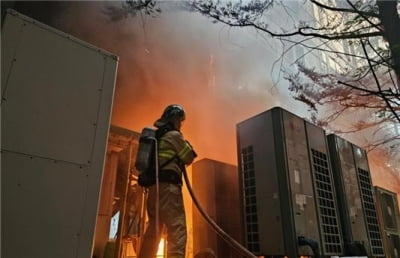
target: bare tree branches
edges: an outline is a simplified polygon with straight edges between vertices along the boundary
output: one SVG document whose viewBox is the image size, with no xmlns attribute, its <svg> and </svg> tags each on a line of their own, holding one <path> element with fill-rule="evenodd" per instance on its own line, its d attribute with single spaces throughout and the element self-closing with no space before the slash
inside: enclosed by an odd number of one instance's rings
<svg viewBox="0 0 400 258">
<path fill-rule="evenodd" d="M 365 12 L 352 8 L 355 10 L 353 10 L 346 8 L 340 8 L 334 7 L 327 5 L 321 3 L 321 2 L 314 0 L 310 0 L 312 3 L 324 9 L 333 11 L 337 12 L 341 12 L 346 13 L 346 12 L 350 13 L 354 13 L 361 14 L 365 16 L 375 17 L 379 17 L 378 16 L 376 13 L 372 12 Z"/>
<path fill-rule="evenodd" d="M 384 93 L 381 86 L 376 74 L 373 68 L 367 52 L 365 46 L 364 42 L 361 41 L 361 44 L 365 55 L 368 62 L 369 67 L 378 88 L 378 93 L 377 95 L 381 97 L 385 102 L 399 123 L 400 123 L 400 118 L 396 111 L 393 108 L 391 104 Z"/>
<path fill-rule="evenodd" d="M 127 18 L 130 14 L 130 16 L 134 16 L 138 13 L 142 12 L 147 15 L 155 16 L 162 11 L 156 5 L 156 0 L 127 0 L 123 2 L 120 2 L 120 6 L 116 6 L 116 5 L 112 3 L 107 7 L 105 8 L 104 13 L 110 18 L 111 22 L 115 22 Z"/>
<path fill-rule="evenodd" d="M 251 6 L 252 2 L 247 5 L 246 8 L 229 10 L 223 7 L 219 7 L 217 2 L 209 1 L 205 2 L 200 0 L 200 1 L 193 1 L 193 8 L 201 13 L 206 15 L 220 22 L 233 27 L 251 27 L 269 34 L 270 36 L 278 38 L 290 37 L 298 35 L 306 37 L 313 37 L 330 40 L 351 39 L 355 39 L 373 37 L 382 36 L 382 31 L 376 26 L 378 25 L 372 23 L 372 27 L 377 29 L 374 31 L 370 31 L 371 27 L 357 28 L 351 31 L 341 32 L 335 32 L 327 31 L 327 33 L 321 32 L 331 28 L 325 27 L 315 28 L 311 26 L 307 25 L 300 26 L 297 30 L 285 33 L 276 32 L 268 28 L 268 25 L 253 18 L 256 15 L 248 15 L 244 14 L 245 10 L 257 10 L 257 6 Z M 363 12 L 349 9 L 344 9 L 349 12 L 354 13 L 361 13 Z M 270 4 L 266 4 L 262 10 L 263 14 L 270 5 Z M 334 11 L 336 9 L 343 10 L 343 8 L 333 8 Z M 259 13 L 256 17 L 260 17 Z M 314 31 L 322 31 L 319 33 Z M 269 3 L 269 1 L 264 1 Z"/>
<path fill-rule="evenodd" d="M 400 34 L 398 30 L 400 22 L 395 0 L 360 1 L 352 0 L 340 1 L 337 7 L 320 0 L 303 1 L 305 5 L 311 5 L 316 21 L 303 22 L 299 20 L 292 29 L 280 29 L 268 22 L 267 12 L 278 5 L 278 0 L 264 1 L 268 8 L 264 8 L 261 15 L 255 15 L 256 8 L 247 7 L 253 11 L 249 14 L 232 4 L 228 9 L 221 6 L 219 1 L 193 0 L 193 8 L 201 13 L 222 23 L 235 27 L 250 27 L 267 34 L 272 37 L 291 44 L 308 48 L 308 53 L 319 51 L 325 56 L 325 62 L 337 67 L 330 73 L 318 71 L 313 68 L 306 67 L 298 58 L 297 62 L 298 73 L 287 71 L 285 77 L 289 82 L 293 97 L 309 106 L 314 115 L 323 105 L 331 105 L 323 120 L 315 121 L 326 125 L 356 110 L 366 114 L 354 120 L 355 129 L 361 130 L 375 128 L 377 132 L 385 129 L 391 132 L 384 135 L 381 139 L 374 141 L 374 145 L 379 143 L 392 146 L 399 145 L 399 138 L 395 131 L 387 129 L 394 123 L 400 124 Z M 282 52 L 287 54 L 292 47 L 288 47 Z M 250 5 L 259 1 L 255 0 L 246 3 Z M 352 133 L 353 130 L 343 130 Z M 305 52 L 300 59 L 304 59 Z M 392 73 L 396 74 L 394 79 Z"/>
</svg>

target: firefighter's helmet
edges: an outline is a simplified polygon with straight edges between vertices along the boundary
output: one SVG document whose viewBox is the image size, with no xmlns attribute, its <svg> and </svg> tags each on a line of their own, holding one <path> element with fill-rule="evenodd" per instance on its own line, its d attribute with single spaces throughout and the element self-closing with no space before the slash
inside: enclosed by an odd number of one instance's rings
<svg viewBox="0 0 400 258">
<path fill-rule="evenodd" d="M 174 119 L 179 118 L 182 120 L 186 119 L 185 118 L 185 112 L 182 106 L 175 104 L 173 104 L 166 107 L 160 119 L 159 119 L 153 124 L 157 127 L 160 127 L 168 123 L 173 122 Z"/>
<path fill-rule="evenodd" d="M 162 115 L 162 118 L 168 120 L 173 119 L 178 117 L 184 119 L 185 117 L 185 112 L 181 105 L 173 104 L 168 106 L 167 106 L 164 111 Z"/>
</svg>

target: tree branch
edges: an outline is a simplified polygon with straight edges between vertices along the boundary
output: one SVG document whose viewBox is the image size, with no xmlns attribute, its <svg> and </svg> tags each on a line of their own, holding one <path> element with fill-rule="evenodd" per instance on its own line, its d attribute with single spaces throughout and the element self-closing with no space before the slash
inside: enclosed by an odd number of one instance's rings
<svg viewBox="0 0 400 258">
<path fill-rule="evenodd" d="M 217 13 L 212 13 L 212 5 L 203 6 L 199 6 L 194 4 L 192 7 L 201 13 L 210 17 L 224 24 L 234 27 L 252 27 L 258 30 L 268 33 L 270 36 L 278 38 L 296 36 L 294 35 L 299 35 L 307 37 L 315 37 L 329 40 L 350 39 L 355 39 L 366 38 L 371 37 L 382 36 L 382 31 L 376 31 L 360 33 L 360 29 L 353 31 L 341 33 L 334 33 L 326 34 L 311 32 L 304 31 L 308 29 L 314 29 L 308 26 L 301 27 L 296 31 L 291 32 L 287 33 L 280 33 L 274 32 L 268 29 L 264 26 L 262 26 L 248 20 L 248 19 L 244 20 L 228 21 L 224 19 Z"/>
<path fill-rule="evenodd" d="M 367 15 L 361 11 L 357 9 L 355 5 L 349 0 L 347 0 L 347 3 L 353 8 L 356 13 L 357 13 L 365 20 L 370 24 L 377 29 L 382 32 L 383 31 L 381 27 L 380 28 L 378 24 L 373 24 L 375 23 L 371 22 L 367 16 L 371 16 L 372 15 Z M 375 18 L 378 18 L 378 15 L 376 15 Z"/>
<path fill-rule="evenodd" d="M 388 91 L 381 91 L 383 90 L 378 91 L 374 91 L 363 88 L 358 87 L 345 82 L 339 81 L 336 83 L 344 85 L 351 88 L 356 89 L 356 90 L 366 92 L 366 95 L 373 95 L 378 96 L 383 98 L 384 96 L 387 97 L 392 97 L 399 98 L 400 96 L 400 94 L 392 93 L 394 92 L 390 90 Z"/>
<path fill-rule="evenodd" d="M 379 141 L 376 143 L 371 143 L 367 145 L 368 151 L 371 151 L 378 147 L 383 145 L 384 144 L 391 142 L 393 142 L 395 140 L 400 140 L 400 136 L 396 135 L 398 136 L 394 136 L 390 138 Z"/>
<path fill-rule="evenodd" d="M 361 13 L 364 15 L 374 17 L 378 17 L 378 14 L 371 12 L 355 11 L 350 9 L 344 8 L 338 8 L 330 6 L 323 4 L 318 1 L 314 0 L 310 0 L 312 3 L 320 7 L 321 8 L 333 11 L 340 12 L 354 13 L 361 14 Z"/>
<path fill-rule="evenodd" d="M 321 43 L 320 45 L 316 46 L 311 46 L 304 43 L 303 43 L 305 40 L 300 41 L 300 42 L 292 40 L 285 38 L 280 39 L 283 41 L 285 41 L 296 45 L 300 45 L 306 48 L 307 48 L 324 52 L 335 54 L 339 56 L 341 55 L 346 56 L 348 56 L 361 59 L 365 59 L 365 57 L 360 55 L 353 54 L 325 48 L 318 47 L 320 46 L 329 44 L 329 40 Z M 383 65 L 389 67 L 387 63 L 385 61 L 381 61 L 371 60 L 374 64 L 375 65 Z M 310 39 L 309 37 L 307 40 Z"/>
<path fill-rule="evenodd" d="M 376 83 L 379 90 L 379 92 L 383 92 L 382 91 L 379 80 L 378 79 L 373 68 L 372 69 L 372 65 L 367 53 L 364 42 L 362 40 L 361 43 L 364 53 L 366 57 L 372 73 Z M 382 97 L 384 101 L 385 101 L 391 111 L 398 121 L 400 124 L 400 118 L 399 116 L 393 108 L 387 99 L 383 94 Z"/>
</svg>

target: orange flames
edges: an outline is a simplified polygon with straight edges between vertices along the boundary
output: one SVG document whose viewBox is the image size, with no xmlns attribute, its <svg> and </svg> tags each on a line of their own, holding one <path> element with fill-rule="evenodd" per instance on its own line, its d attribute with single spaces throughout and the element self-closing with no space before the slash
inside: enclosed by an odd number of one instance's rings
<svg viewBox="0 0 400 258">
<path fill-rule="evenodd" d="M 208 87 L 208 77 L 200 75 L 208 73 L 207 61 L 204 65 L 200 63 L 196 65 L 198 74 L 191 74 L 192 78 L 173 67 L 160 67 L 154 75 L 151 81 L 143 80 L 144 75 L 136 74 L 131 76 L 125 75 L 125 69 L 120 68 L 112 117 L 112 123 L 116 125 L 140 132 L 144 126 L 151 126 L 161 114 L 167 105 L 176 103 L 181 105 L 185 108 L 187 115 L 182 130 L 185 136 L 192 144 L 198 153 L 200 158 L 204 157 L 211 158 L 236 165 L 236 123 L 262 111 L 265 104 L 260 98 L 252 99 L 247 97 L 245 92 L 243 96 L 239 94 L 235 95 L 218 89 Z M 171 80 L 172 73 L 176 78 Z M 165 59 L 160 63 L 166 63 Z M 168 82 L 172 80 L 177 82 Z M 139 84 L 141 88 L 137 89 Z"/>
</svg>

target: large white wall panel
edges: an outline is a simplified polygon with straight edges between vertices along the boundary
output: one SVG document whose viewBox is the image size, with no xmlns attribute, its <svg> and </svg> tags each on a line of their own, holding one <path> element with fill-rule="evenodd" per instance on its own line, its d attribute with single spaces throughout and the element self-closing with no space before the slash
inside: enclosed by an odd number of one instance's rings
<svg viewBox="0 0 400 258">
<path fill-rule="evenodd" d="M 118 58 L 111 54 L 13 11 L 9 11 L 4 21 L 2 29 L 1 142 L 1 172 L 2 248 L 1 257 L 6 258 L 28 257 L 33 258 L 52 258 L 91 257 L 95 224 L 102 176 Z"/>
<path fill-rule="evenodd" d="M 89 48 L 79 42 L 68 39 L 66 34 L 53 33 L 46 28 L 38 26 L 33 23 L 18 24 L 21 20 L 16 16 L 11 16 L 11 22 L 4 24 L 20 30 L 21 34 L 1 37 L 5 41 L 13 41 L 11 48 L 4 51 L 15 53 L 11 63 L 4 66 L 12 66 L 7 75 L 7 82 L 3 92 L 3 123 L 7 126 L 3 126 L 3 134 L 8 136 L 3 139 L 3 148 L 7 150 L 29 154 L 81 164 L 86 164 L 91 161 L 96 131 L 98 110 L 103 88 L 108 86 L 103 84 L 106 65 L 105 56 L 95 49 Z"/>
</svg>

